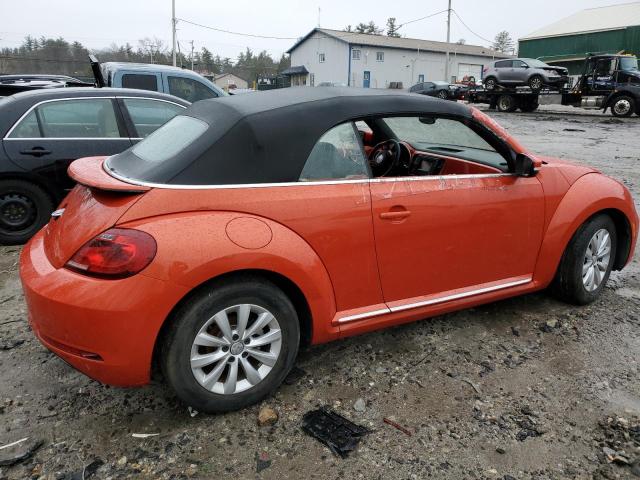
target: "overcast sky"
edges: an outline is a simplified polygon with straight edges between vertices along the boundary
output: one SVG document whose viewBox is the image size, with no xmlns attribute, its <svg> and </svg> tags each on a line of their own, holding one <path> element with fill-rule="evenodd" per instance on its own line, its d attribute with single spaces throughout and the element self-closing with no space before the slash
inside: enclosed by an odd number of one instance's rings
<svg viewBox="0 0 640 480">
<path fill-rule="evenodd" d="M 91 49 L 104 47 L 114 42 L 122 45 L 127 41 L 136 46 L 141 37 L 158 37 L 171 46 L 171 0 L 109 0 L 104 2 L 69 0 L 0 0 L 0 46 L 18 46 L 26 34 L 56 37 L 61 36 L 70 41 L 78 40 Z M 341 29 L 348 25 L 371 20 L 383 27 L 388 17 L 396 17 L 399 24 L 446 9 L 448 0 L 395 0 L 391 1 L 317 0 L 306 1 L 290 0 L 176 0 L 176 17 L 225 30 L 277 37 L 300 37 L 318 25 L 318 6 L 321 27 Z M 582 9 L 625 2 L 613 0 L 488 0 L 453 0 L 452 7 L 475 34 L 470 32 L 453 14 L 451 40 L 465 39 L 469 44 L 488 45 L 490 40 L 501 30 L 508 30 L 515 39 Z M 217 54 L 235 59 L 240 51 L 248 47 L 254 50 L 265 49 L 276 57 L 293 45 L 294 40 L 260 39 L 212 31 L 179 22 L 178 39 L 183 51 L 190 49 L 189 42 L 193 39 L 196 50 L 204 46 Z M 406 25 L 399 31 L 406 37 L 446 41 L 446 12 L 432 18 Z"/>
</svg>

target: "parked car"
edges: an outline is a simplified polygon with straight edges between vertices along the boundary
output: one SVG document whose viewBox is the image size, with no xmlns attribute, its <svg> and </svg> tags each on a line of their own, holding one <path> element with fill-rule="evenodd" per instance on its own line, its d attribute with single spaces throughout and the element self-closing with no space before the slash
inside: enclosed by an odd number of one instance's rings
<svg viewBox="0 0 640 480">
<path fill-rule="evenodd" d="M 456 100 L 464 98 L 464 92 L 466 91 L 466 87 L 455 85 L 451 85 L 443 81 L 434 81 L 432 82 L 420 82 L 410 87 L 409 92 L 450 100 Z"/>
<path fill-rule="evenodd" d="M 485 89 L 489 90 L 493 90 L 498 86 L 528 86 L 534 91 L 538 91 L 545 86 L 556 88 L 560 88 L 568 82 L 568 70 L 563 67 L 549 65 L 537 59 L 521 58 L 515 59 L 499 60 L 494 62 L 483 69 L 483 81 Z"/>
<path fill-rule="evenodd" d="M 202 412 L 228 411 L 259 401 L 275 390 L 292 368 L 300 345 L 316 344 L 552 287 L 556 295 L 569 302 L 585 305 L 599 297 L 612 270 L 621 270 L 632 258 L 638 234 L 638 217 L 629 190 L 622 184 L 590 168 L 532 154 L 485 114 L 461 104 L 397 91 L 348 88 L 290 88 L 196 103 L 127 151 L 111 156 L 80 159 L 70 165 L 70 174 L 78 183 L 47 225 L 22 249 L 20 273 L 33 332 L 47 348 L 87 375 L 107 384 L 130 386 L 148 383 L 154 365 L 159 365 L 165 380 L 183 401 Z"/>
<path fill-rule="evenodd" d="M 48 221 L 50 214 L 75 183 L 67 176 L 67 167 L 73 160 L 90 155 L 109 155 L 119 153 L 146 136 L 188 106 L 188 102 L 165 94 L 136 90 L 101 88 L 53 88 L 20 93 L 0 100 L 0 131 L 3 147 L 0 151 L 0 244 L 23 244 Z"/>
<path fill-rule="evenodd" d="M 111 87 L 137 89 L 166 93 L 183 99 L 191 103 L 201 100 L 227 96 L 228 94 L 209 80 L 195 72 L 191 70 L 164 65 L 121 62 L 108 62 L 100 64 L 94 56 L 90 56 L 91 63 L 97 85 Z"/>
<path fill-rule="evenodd" d="M 37 89 L 87 86 L 92 87 L 93 83 L 85 82 L 73 77 L 62 75 L 30 74 L 13 74 L 9 75 L 0 75 L 0 97 L 12 95 L 24 91 L 28 91 Z"/>
</svg>

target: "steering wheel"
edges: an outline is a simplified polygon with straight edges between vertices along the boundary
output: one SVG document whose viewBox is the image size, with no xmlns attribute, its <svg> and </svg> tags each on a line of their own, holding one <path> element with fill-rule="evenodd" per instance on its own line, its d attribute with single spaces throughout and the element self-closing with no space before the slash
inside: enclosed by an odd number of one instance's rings
<svg viewBox="0 0 640 480">
<path fill-rule="evenodd" d="M 382 177 L 387 175 L 398 165 L 401 155 L 401 147 L 399 142 L 393 138 L 379 143 L 373 148 L 369 156 L 369 161 L 371 168 L 374 177 Z"/>
</svg>

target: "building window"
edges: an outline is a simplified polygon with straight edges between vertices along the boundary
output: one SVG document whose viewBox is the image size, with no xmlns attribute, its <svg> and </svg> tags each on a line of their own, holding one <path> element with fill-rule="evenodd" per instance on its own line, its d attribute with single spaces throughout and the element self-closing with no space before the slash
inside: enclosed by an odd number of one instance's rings
<svg viewBox="0 0 640 480">
<path fill-rule="evenodd" d="M 383 62 L 384 60 L 384 52 L 382 52 L 378 51 L 377 53 L 376 51 L 376 60 L 379 62 Z"/>
<path fill-rule="evenodd" d="M 361 56 L 361 50 L 359 49 L 353 49 L 352 52 L 352 59 L 355 60 L 360 60 Z"/>
<path fill-rule="evenodd" d="M 319 53 L 319 57 L 318 55 L 319 61 L 320 63 L 324 63 L 326 59 L 325 57 L 325 53 Z"/>
<path fill-rule="evenodd" d="M 314 86 L 315 84 L 315 77 L 314 73 L 310 73 L 310 86 Z"/>
</svg>

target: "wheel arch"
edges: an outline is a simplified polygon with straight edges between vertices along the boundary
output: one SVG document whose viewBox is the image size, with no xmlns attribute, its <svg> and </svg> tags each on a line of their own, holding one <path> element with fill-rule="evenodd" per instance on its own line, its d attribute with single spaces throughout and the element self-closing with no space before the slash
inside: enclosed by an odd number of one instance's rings
<svg viewBox="0 0 640 480">
<path fill-rule="evenodd" d="M 534 281 L 546 285 L 552 281 L 568 244 L 582 225 L 596 215 L 604 213 L 610 216 L 614 222 L 618 236 L 617 251 L 613 268 L 620 271 L 632 257 L 638 233 L 638 217 L 630 193 L 622 184 L 599 173 L 590 173 L 581 177 L 573 184 L 556 209 L 544 234 L 534 273 Z M 587 204 L 586 199 L 591 200 Z"/>
<path fill-rule="evenodd" d="M 231 282 L 239 282 L 249 279 L 260 279 L 272 284 L 284 292 L 291 301 L 297 313 L 300 326 L 300 347 L 310 346 L 313 336 L 313 319 L 309 303 L 302 290 L 296 283 L 284 275 L 275 271 L 263 269 L 240 269 L 223 273 L 204 281 L 187 292 L 174 306 L 164 320 L 156 336 L 153 349 L 151 363 L 151 377 L 160 374 L 159 362 L 164 338 L 173 322 L 177 319 L 176 314 L 181 308 L 192 299 L 203 292 L 215 288 L 220 285 Z"/>
</svg>

